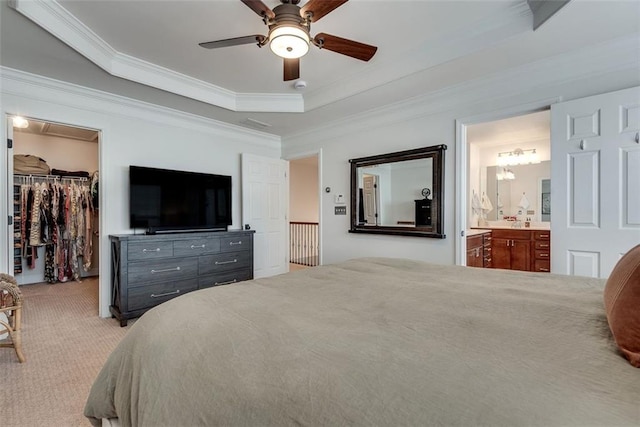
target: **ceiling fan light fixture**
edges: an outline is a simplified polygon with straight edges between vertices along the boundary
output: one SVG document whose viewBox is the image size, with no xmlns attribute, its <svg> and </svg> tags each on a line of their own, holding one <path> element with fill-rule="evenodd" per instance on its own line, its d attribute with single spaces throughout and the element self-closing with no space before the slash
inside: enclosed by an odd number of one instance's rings
<svg viewBox="0 0 640 427">
<path fill-rule="evenodd" d="M 297 27 L 281 26 L 272 30 L 269 35 L 269 41 L 271 50 L 277 55 L 283 58 L 293 59 L 303 57 L 309 50 L 310 37 L 308 33 L 302 29 Z"/>
</svg>

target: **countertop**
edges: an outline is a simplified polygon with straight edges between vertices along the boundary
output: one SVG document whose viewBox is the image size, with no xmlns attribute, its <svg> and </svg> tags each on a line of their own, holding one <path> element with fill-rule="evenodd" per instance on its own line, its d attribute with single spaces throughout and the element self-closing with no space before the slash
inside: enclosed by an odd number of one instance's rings
<svg viewBox="0 0 640 427">
<path fill-rule="evenodd" d="M 535 226 L 531 227 L 527 227 L 521 226 L 523 227 L 499 226 L 490 226 L 486 227 L 473 227 L 467 231 L 467 236 L 471 235 L 480 234 L 484 232 L 490 231 L 494 229 L 522 230 L 527 231 L 527 230 L 534 231 L 550 231 L 550 228 L 546 227 Z"/>
</svg>

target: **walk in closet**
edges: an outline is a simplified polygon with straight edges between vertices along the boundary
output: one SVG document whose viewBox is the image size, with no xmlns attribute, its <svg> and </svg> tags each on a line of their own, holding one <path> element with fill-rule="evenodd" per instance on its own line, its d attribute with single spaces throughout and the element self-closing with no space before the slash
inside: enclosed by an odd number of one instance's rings
<svg viewBox="0 0 640 427">
<path fill-rule="evenodd" d="M 52 283 L 80 281 L 85 277 L 98 275 L 99 219 L 98 131 L 78 128 L 29 119 L 27 128 L 14 128 L 13 139 L 14 172 L 13 177 L 13 272 L 19 284 Z"/>
</svg>

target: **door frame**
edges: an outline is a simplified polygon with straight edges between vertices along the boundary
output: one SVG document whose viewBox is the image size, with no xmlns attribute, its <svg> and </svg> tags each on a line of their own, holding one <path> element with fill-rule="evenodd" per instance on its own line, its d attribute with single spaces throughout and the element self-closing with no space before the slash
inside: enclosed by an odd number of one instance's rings
<svg viewBox="0 0 640 427">
<path fill-rule="evenodd" d="M 12 116 L 19 116 L 29 120 L 58 124 L 71 127 L 95 130 L 98 134 L 98 173 L 105 169 L 103 163 L 104 131 L 91 126 L 54 120 L 22 114 L 16 114 L 4 111 L 6 128 L 4 133 L 5 139 L 3 153 L 0 159 L 6 167 L 7 186 L 0 190 L 5 194 L 0 194 L 0 202 L 7 211 L 7 217 L 12 214 L 12 210 L 8 210 L 12 201 L 11 191 L 13 182 L 13 159 L 10 155 L 6 142 L 9 137 L 14 137 L 12 122 Z M 98 183 L 99 202 L 100 210 L 98 225 L 98 248 L 99 252 L 98 281 L 99 282 L 97 315 L 104 318 L 109 317 L 108 304 L 102 305 L 110 300 L 110 285 L 105 274 L 105 267 L 110 260 L 108 247 L 103 242 L 102 233 L 105 228 L 105 222 L 107 218 L 104 191 L 104 180 L 102 176 Z M 9 274 L 13 274 L 13 264 L 12 251 L 4 255 L 0 252 L 0 271 L 5 265 Z M 11 245 L 13 235 L 7 221 L 2 222 L 7 226 L 5 235 L 6 241 L 5 247 Z M 0 240 L 3 234 L 0 229 Z M 2 159 L 3 155 L 7 158 Z M 13 148 L 10 153 L 13 154 Z"/>
<path fill-rule="evenodd" d="M 456 168 L 457 172 L 455 185 L 456 195 L 455 224 L 455 265 L 466 265 L 466 233 L 468 221 L 468 193 L 469 151 L 469 144 L 467 140 L 467 126 L 524 115 L 550 109 L 551 105 L 562 101 L 562 97 L 552 97 L 528 103 L 517 105 L 476 115 L 462 117 L 455 120 L 455 126 Z"/>
<path fill-rule="evenodd" d="M 318 265 L 323 265 L 323 212 L 323 197 L 321 197 L 323 193 L 323 185 L 322 148 L 298 153 L 283 157 L 283 159 L 289 161 L 316 156 L 318 166 L 317 171 L 318 185 L 317 189 L 318 201 Z M 291 195 L 289 194 L 288 203 L 289 201 L 289 213 L 290 211 Z M 290 221 L 288 217 L 286 221 Z"/>
</svg>

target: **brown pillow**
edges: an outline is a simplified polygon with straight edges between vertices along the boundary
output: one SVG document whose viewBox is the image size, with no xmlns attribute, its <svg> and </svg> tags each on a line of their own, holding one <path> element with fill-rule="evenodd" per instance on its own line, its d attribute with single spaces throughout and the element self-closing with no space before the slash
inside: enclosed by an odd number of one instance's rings
<svg viewBox="0 0 640 427">
<path fill-rule="evenodd" d="M 607 281 L 604 292 L 604 302 L 608 323 L 618 347 L 633 366 L 640 368 L 640 245 L 637 245 L 626 253 L 617 263 Z"/>
</svg>

